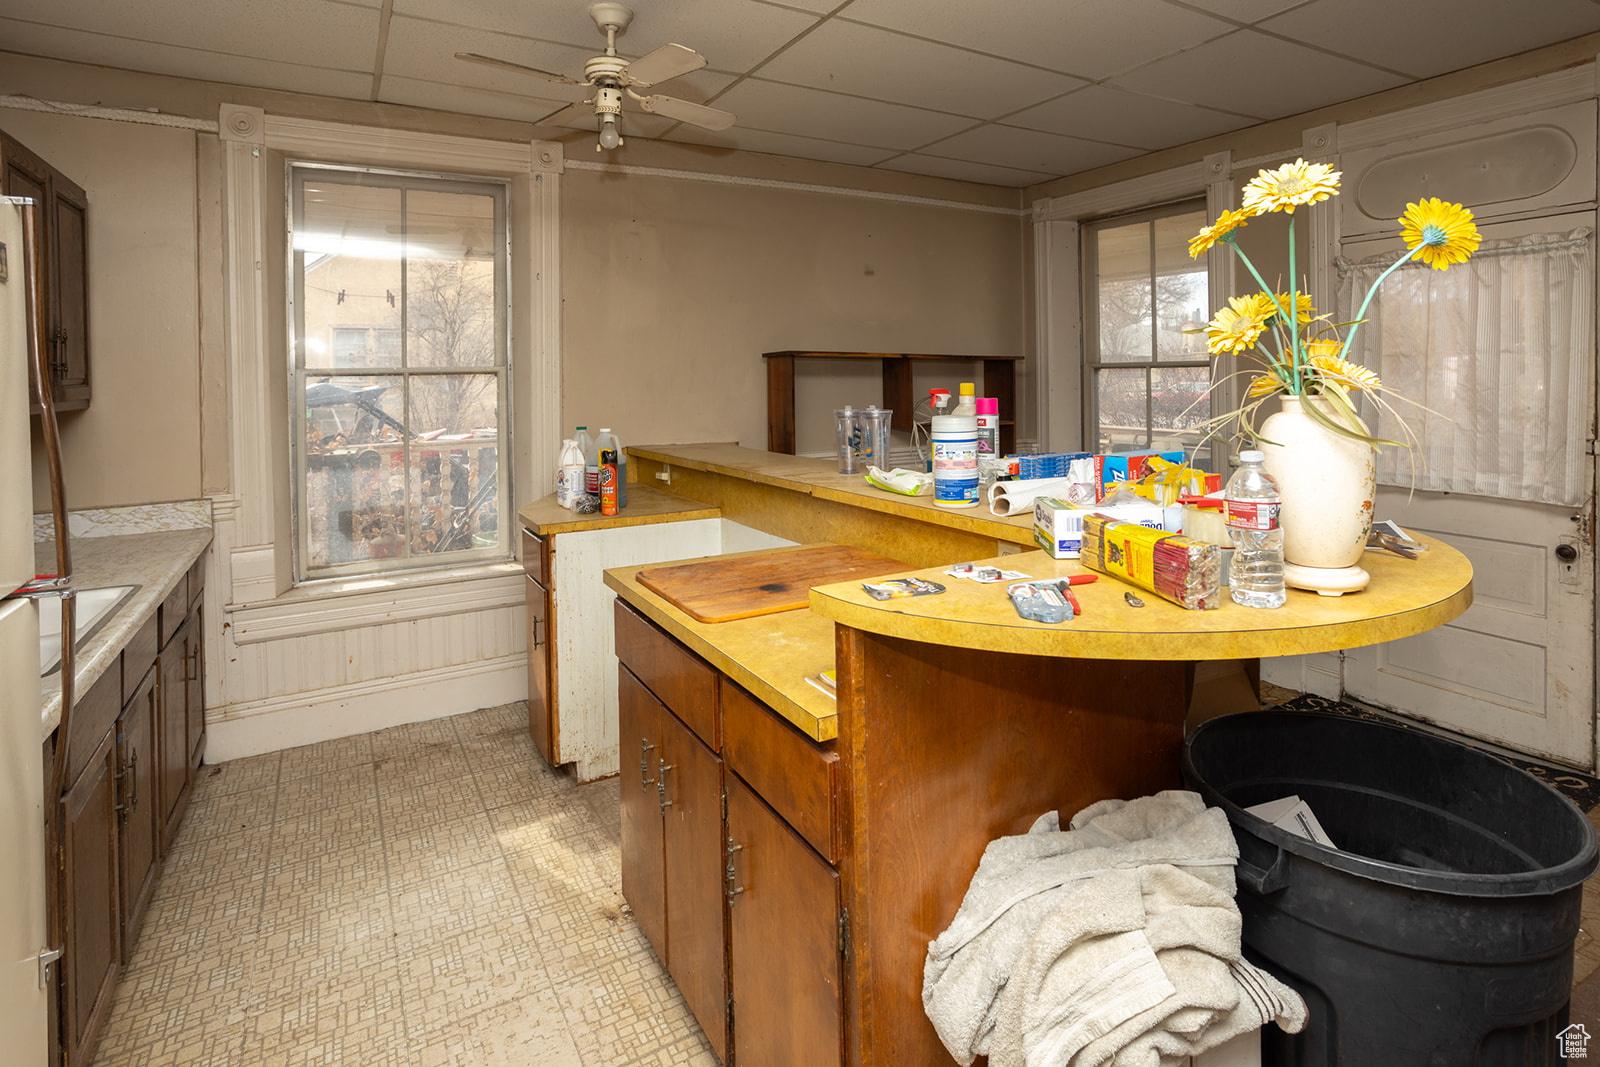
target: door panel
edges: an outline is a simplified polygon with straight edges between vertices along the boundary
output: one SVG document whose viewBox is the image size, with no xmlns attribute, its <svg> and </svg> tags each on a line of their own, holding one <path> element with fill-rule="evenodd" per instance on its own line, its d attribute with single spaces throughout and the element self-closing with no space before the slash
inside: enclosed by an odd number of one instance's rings
<svg viewBox="0 0 1600 1067">
<path fill-rule="evenodd" d="M 621 786 L 621 877 L 623 894 L 640 928 L 664 964 L 669 962 L 666 922 L 665 869 L 662 817 L 657 787 L 658 759 L 662 751 L 664 728 L 670 714 L 625 666 L 619 666 L 619 722 L 623 762 Z"/>
<path fill-rule="evenodd" d="M 1403 487 L 1379 487 L 1375 517 L 1394 520 L 1410 531 L 1435 536 L 1463 552 L 1474 566 L 1474 605 L 1446 627 L 1399 642 L 1350 650 L 1345 655 L 1344 691 L 1352 697 L 1505 746 L 1587 769 L 1595 767 L 1595 634 L 1594 497 L 1576 507 L 1445 492 L 1411 491 Z M 1479 226 L 1486 241 L 1535 233 L 1564 233 L 1596 222 L 1593 211 Z M 1390 239 L 1344 243 L 1341 253 L 1356 260 L 1400 245 Z M 1593 433 L 1594 374 L 1584 404 Z M 1586 484 L 1594 485 L 1594 461 L 1589 456 Z M 1431 397 L 1410 397 L 1426 404 Z"/>
<path fill-rule="evenodd" d="M 122 893 L 121 962 L 127 966 L 156 880 L 158 846 L 163 812 L 159 800 L 161 769 L 158 763 L 157 723 L 159 697 L 156 668 L 149 671 L 118 719 L 118 803 L 122 822 L 119 875 Z"/>
<path fill-rule="evenodd" d="M 530 575 L 525 575 L 525 594 L 527 642 L 529 730 L 536 747 L 548 765 L 558 766 L 559 758 L 551 676 L 552 662 L 549 640 L 550 596 L 547 590 Z"/>
<path fill-rule="evenodd" d="M 47 997 L 39 982 L 35 955 L 47 947 L 44 785 L 39 743 L 37 652 L 38 630 L 35 604 L 26 600 L 0 604 L 0 691 L 7 695 L 0 703 L 0 855 L 7 858 L 0 865 L 0 1033 L 5 1035 L 5 1060 L 21 1067 L 43 1067 L 47 1060 Z"/>
<path fill-rule="evenodd" d="M 158 713 L 157 717 L 159 772 L 158 784 L 161 852 L 165 854 L 170 849 L 188 802 L 190 744 L 188 740 L 188 685 L 190 632 L 185 621 L 171 637 L 159 658 Z"/>
<path fill-rule="evenodd" d="M 62 968 L 64 1025 L 68 1067 L 83 1067 L 88 1062 L 100 1026 L 106 1014 L 119 971 L 120 943 L 116 763 L 115 733 L 111 731 L 97 745 L 85 769 L 61 801 L 64 865 L 64 917 L 66 928 Z"/>
<path fill-rule="evenodd" d="M 724 927 L 725 894 L 723 873 L 722 762 L 676 716 L 667 716 L 663 759 L 657 766 L 663 784 L 667 923 L 669 951 L 668 969 L 720 1059 L 727 1061 L 727 998 Z"/>
<path fill-rule="evenodd" d="M 730 985 L 734 1007 L 734 1062 L 744 1067 L 813 1067 L 840 1062 L 842 1051 L 842 1003 L 840 971 L 838 874 L 785 825 L 735 773 L 727 776 L 729 838 L 740 850 L 731 854 L 736 893 L 730 906 Z"/>
</svg>

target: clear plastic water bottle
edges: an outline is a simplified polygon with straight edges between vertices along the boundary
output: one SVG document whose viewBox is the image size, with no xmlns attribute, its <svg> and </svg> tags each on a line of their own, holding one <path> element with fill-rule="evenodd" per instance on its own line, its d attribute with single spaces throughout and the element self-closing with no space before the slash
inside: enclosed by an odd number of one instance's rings
<svg viewBox="0 0 1600 1067">
<path fill-rule="evenodd" d="M 1241 465 L 1228 481 L 1225 491 L 1226 526 L 1235 547 L 1229 575 L 1231 595 L 1236 603 L 1253 608 L 1278 608 L 1285 603 L 1283 532 L 1279 524 L 1279 491 L 1276 483 L 1263 467 L 1263 452 L 1250 450 L 1240 453 Z"/>
</svg>

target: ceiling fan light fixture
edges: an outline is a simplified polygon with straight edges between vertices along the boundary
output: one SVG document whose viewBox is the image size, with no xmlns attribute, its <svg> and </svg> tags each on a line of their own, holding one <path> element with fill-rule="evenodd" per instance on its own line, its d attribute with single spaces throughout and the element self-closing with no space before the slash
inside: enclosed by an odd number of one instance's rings
<svg viewBox="0 0 1600 1067">
<path fill-rule="evenodd" d="M 596 151 L 615 149 L 622 144 L 622 140 L 616 117 L 608 114 L 602 117 Z"/>
<path fill-rule="evenodd" d="M 618 125 L 622 108 L 622 92 L 616 86 L 598 86 L 595 101 L 595 111 L 600 119 L 599 141 L 596 151 L 616 149 L 622 142 Z"/>
</svg>

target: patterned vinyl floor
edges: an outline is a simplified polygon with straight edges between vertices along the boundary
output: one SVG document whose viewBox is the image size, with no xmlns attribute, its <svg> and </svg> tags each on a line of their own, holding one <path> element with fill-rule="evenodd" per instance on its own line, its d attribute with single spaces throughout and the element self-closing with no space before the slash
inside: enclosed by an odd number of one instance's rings
<svg viewBox="0 0 1600 1067">
<path fill-rule="evenodd" d="M 533 1065 L 561 1067 L 638 1064 L 713 1067 L 716 1061 L 691 1014 L 631 919 L 620 893 L 618 779 L 583 786 L 543 765 L 527 734 L 525 705 L 517 704 L 207 767 L 165 866 L 132 959 L 124 973 L 92 1067 L 207 1065 Z"/>
</svg>

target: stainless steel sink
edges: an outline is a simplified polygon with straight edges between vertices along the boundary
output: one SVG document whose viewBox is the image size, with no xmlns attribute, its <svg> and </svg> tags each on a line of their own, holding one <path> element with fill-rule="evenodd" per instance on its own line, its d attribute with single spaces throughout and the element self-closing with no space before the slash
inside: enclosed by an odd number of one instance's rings
<svg viewBox="0 0 1600 1067">
<path fill-rule="evenodd" d="M 121 585 L 81 590 L 76 593 L 75 649 L 96 632 L 127 598 L 140 587 L 136 585 Z M 42 599 L 40 603 L 40 652 L 41 676 L 52 674 L 59 669 L 62 646 L 61 639 L 61 614 L 54 599 Z"/>
</svg>

